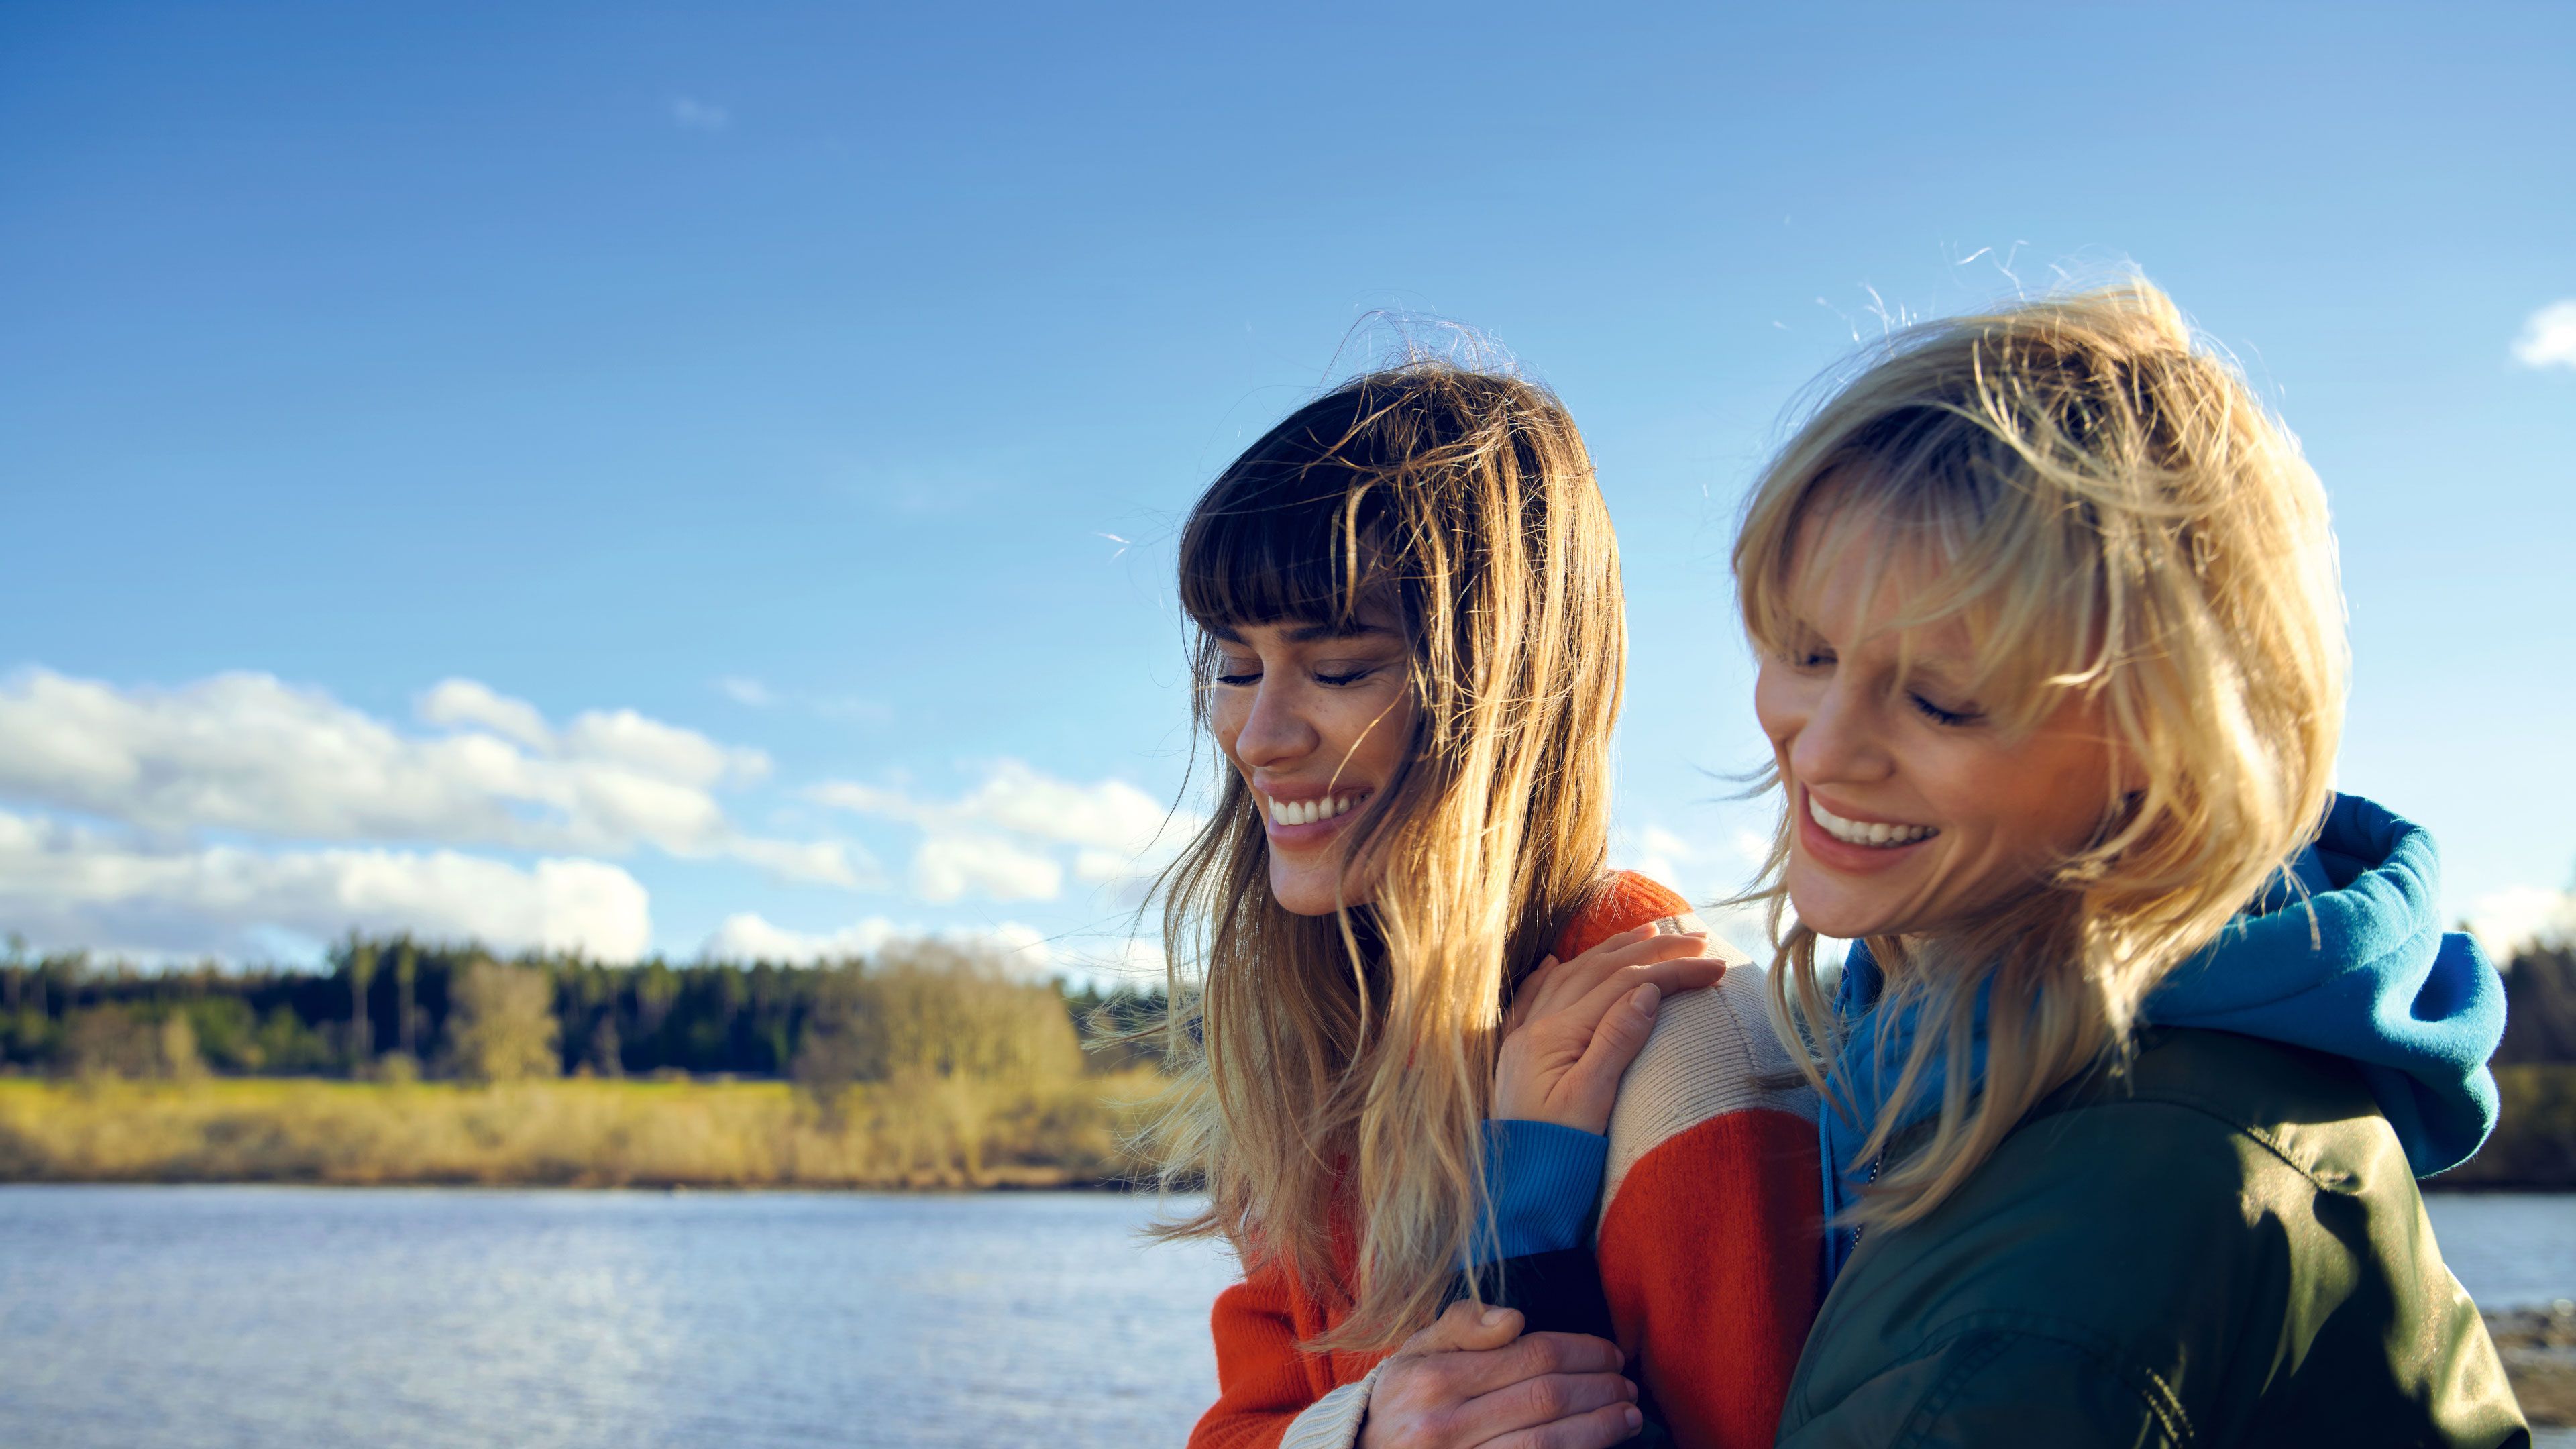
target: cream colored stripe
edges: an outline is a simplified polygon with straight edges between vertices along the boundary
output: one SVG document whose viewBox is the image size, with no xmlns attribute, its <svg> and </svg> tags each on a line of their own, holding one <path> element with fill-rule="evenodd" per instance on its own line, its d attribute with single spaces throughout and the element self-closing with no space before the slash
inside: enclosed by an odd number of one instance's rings
<svg viewBox="0 0 2576 1449">
<path fill-rule="evenodd" d="M 1281 1440 L 1280 1449 L 1352 1449 L 1364 1424 L 1370 1393 L 1384 1365 L 1383 1361 L 1361 1380 L 1329 1391 L 1292 1421 Z"/>
<path fill-rule="evenodd" d="M 1812 1122 L 1817 1112 L 1812 1092 L 1802 1085 L 1773 1085 L 1796 1070 L 1768 1024 L 1765 1000 L 1765 972 L 1730 947 L 1723 951 L 1734 963 L 1716 987 L 1677 995 L 1664 1004 L 1650 1039 L 1624 1077 L 1612 1117 L 1601 1211 L 1613 1200 L 1627 1172 L 1648 1153 L 1677 1134 L 1727 1112 L 1756 1108 L 1786 1111 Z M 1723 943 L 1712 941 L 1712 955 Z"/>
</svg>

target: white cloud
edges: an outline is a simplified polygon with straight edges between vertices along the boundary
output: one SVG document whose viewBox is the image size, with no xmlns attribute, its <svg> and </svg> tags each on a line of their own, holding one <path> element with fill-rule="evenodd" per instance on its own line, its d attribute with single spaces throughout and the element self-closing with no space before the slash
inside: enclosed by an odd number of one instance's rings
<svg viewBox="0 0 2576 1449">
<path fill-rule="evenodd" d="M 1049 900 L 1061 894 L 1064 875 L 1063 866 L 1048 856 L 1030 851 L 1001 836 L 973 834 L 935 834 L 923 842 L 913 860 L 913 882 L 916 893 L 926 902 L 952 902 L 972 893 L 1000 900 Z"/>
<path fill-rule="evenodd" d="M 777 926 L 755 913 L 739 913 L 728 916 L 701 946 L 700 956 L 712 960 L 761 960 L 799 964 L 872 955 L 899 934 L 892 922 L 883 917 L 873 917 L 836 932 L 817 934 L 800 932 Z"/>
<path fill-rule="evenodd" d="M 444 680 L 420 696 L 418 714 L 443 734 L 408 735 L 326 694 L 260 673 L 226 673 L 175 688 L 126 688 L 30 668 L 0 680 L 0 796 L 119 822 L 165 838 L 203 831 L 235 831 L 293 841 L 412 842 L 620 856 L 645 845 L 688 858 L 739 857 L 790 879 L 856 886 L 871 875 L 862 858 L 836 843 L 764 841 L 737 830 L 712 792 L 760 781 L 771 769 L 767 756 L 626 710 L 586 712 L 556 730 L 535 707 L 467 679 Z"/>
<path fill-rule="evenodd" d="M 320 940 L 349 930 L 411 930 L 433 937 L 474 938 L 505 951 L 533 947 L 584 951 L 603 960 L 631 960 L 645 952 L 651 935 L 647 892 L 621 868 L 590 859 L 541 859 L 529 869 L 457 853 L 340 849 L 260 853 L 233 846 L 151 849 L 60 822 L 0 812 L 0 916 L 38 942 L 144 955 L 256 954 L 260 932 L 282 930 Z"/>
<path fill-rule="evenodd" d="M 670 107 L 670 113 L 674 123 L 684 130 L 710 133 L 721 132 L 729 128 L 732 119 L 727 108 L 686 96 L 673 98 Z"/>
<path fill-rule="evenodd" d="M 900 790 L 844 781 L 828 781 L 806 788 L 805 795 L 816 803 L 860 814 L 922 824 L 934 808 L 918 805 Z"/>
<path fill-rule="evenodd" d="M 770 760 L 759 750 L 721 746 L 696 731 L 662 723 L 628 710 L 586 712 L 574 718 L 563 730 L 557 752 L 567 758 L 620 764 L 652 776 L 701 787 L 757 782 L 770 772 Z"/>
<path fill-rule="evenodd" d="M 716 689 L 737 703 L 752 708 L 769 708 L 778 702 L 777 696 L 759 679 L 729 675 L 716 681 Z"/>
<path fill-rule="evenodd" d="M 2490 956 L 2501 965 L 2518 950 L 2537 941 L 2552 944 L 2576 940 L 2576 893 L 2528 886 L 2515 886 L 2481 896 L 2469 917 L 2468 926 Z"/>
<path fill-rule="evenodd" d="M 755 913 L 740 913 L 727 917 L 701 947 L 701 957 L 710 960 L 761 960 L 802 965 L 874 955 L 889 945 L 902 940 L 937 940 L 960 946 L 992 950 L 1011 973 L 1034 979 L 1047 973 L 1056 960 L 1046 938 L 1032 927 L 1010 921 L 983 927 L 938 929 L 900 928 L 883 916 L 872 917 L 836 931 L 812 934 L 777 926 Z"/>
<path fill-rule="evenodd" d="M 1164 828 L 1168 808 L 1132 784 L 1110 778 L 1086 786 L 1055 779 L 1014 760 L 1003 760 L 957 808 L 968 818 L 1046 839 L 1092 847 L 1140 851 Z"/>
<path fill-rule="evenodd" d="M 1084 785 L 1051 777 L 1016 759 L 998 761 L 975 788 L 955 802 L 923 802 L 900 790 L 851 782 L 824 782 L 806 792 L 816 803 L 933 828 L 980 825 L 999 828 L 1053 842 L 1134 852 L 1143 850 L 1160 835 L 1185 835 L 1198 824 L 1194 816 L 1172 814 L 1168 807 L 1132 784 L 1111 778 Z"/>
<path fill-rule="evenodd" d="M 857 846 L 837 841 L 803 842 L 742 838 L 729 842 L 723 853 L 752 864 L 783 880 L 860 889 L 882 884 L 882 875 L 873 858 Z"/>
<path fill-rule="evenodd" d="M 950 900 L 974 890 L 1003 899 L 1049 899 L 1061 891 L 1064 869 L 1059 857 L 1063 847 L 1072 847 L 1072 874 L 1088 884 L 1113 884 L 1150 874 L 1200 827 L 1197 815 L 1171 809 L 1133 784 L 1113 778 L 1081 784 L 1049 776 L 1016 759 L 994 763 L 982 781 L 956 801 L 923 800 L 900 788 L 834 780 L 809 787 L 806 798 L 835 809 L 916 825 L 928 833 L 914 860 L 915 886 L 928 901 Z"/>
<path fill-rule="evenodd" d="M 2557 366 L 2576 368 L 2576 297 L 2549 304 L 2532 313 L 2512 348 L 2513 356 L 2523 365 L 2534 368 Z"/>
<path fill-rule="evenodd" d="M 451 677 L 423 693 L 416 710 L 425 723 L 444 726 L 480 726 L 533 749 L 551 750 L 554 739 L 540 712 L 526 702 L 504 697 L 479 682 Z"/>
</svg>

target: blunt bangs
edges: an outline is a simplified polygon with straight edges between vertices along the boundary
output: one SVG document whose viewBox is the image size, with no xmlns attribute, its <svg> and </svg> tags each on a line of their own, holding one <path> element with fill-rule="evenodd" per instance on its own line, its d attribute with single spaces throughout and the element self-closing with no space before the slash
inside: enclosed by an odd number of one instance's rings
<svg viewBox="0 0 2576 1449">
<path fill-rule="evenodd" d="M 1200 502 L 1185 527 L 1179 564 L 1180 606 L 1205 630 L 1292 621 L 1337 624 L 1349 622 L 1375 585 L 1385 504 L 1366 475 L 1339 462 L 1319 460 L 1299 465 L 1282 460 L 1248 458 L 1227 472 Z"/>
<path fill-rule="evenodd" d="M 1204 629 L 1298 621 L 1338 625 L 1352 621 L 1364 601 L 1398 592 L 1387 564 L 1413 541 L 1399 537 L 1400 488 L 1410 477 L 1475 454 L 1495 420 L 1461 415 L 1453 406 L 1426 405 L 1425 384 L 1451 375 L 1433 370 L 1369 375 L 1344 385 L 1292 413 L 1233 462 L 1203 496 L 1184 527 L 1179 570 L 1181 607 Z"/>
</svg>

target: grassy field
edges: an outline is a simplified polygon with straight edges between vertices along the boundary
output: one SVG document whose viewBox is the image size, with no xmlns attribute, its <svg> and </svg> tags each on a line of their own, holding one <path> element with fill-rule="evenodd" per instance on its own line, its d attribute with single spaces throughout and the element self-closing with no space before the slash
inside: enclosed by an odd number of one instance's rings
<svg viewBox="0 0 2576 1449">
<path fill-rule="evenodd" d="M 1117 1177 L 1122 1167 L 1115 1143 L 1132 1104 L 1153 1092 L 1158 1079 L 1143 1071 L 1019 1093 L 945 1081 L 853 1087 L 830 1113 L 783 1082 L 548 1080 L 479 1088 L 446 1083 L 383 1084 L 304 1079 L 208 1079 L 179 1083 L 0 1080 L 0 1181 L 767 1187 L 938 1187 L 1075 1185 Z"/>
<path fill-rule="evenodd" d="M 1116 1147 L 1135 1108 L 1160 1081 L 1149 1069 L 1019 1088 L 939 1079 L 852 1087 L 830 1110 L 781 1081 L 551 1079 L 480 1088 L 447 1082 L 363 1083 L 314 1078 L 202 1078 L 192 1081 L 0 1079 L 0 1181 L 70 1181 L 766 1187 L 941 1187 L 1073 1185 L 1119 1178 L 1130 1169 Z M 2576 1188 L 2576 1065 L 2501 1067 L 2504 1121 L 2476 1160 L 2438 1180 L 2441 1187 Z"/>
</svg>

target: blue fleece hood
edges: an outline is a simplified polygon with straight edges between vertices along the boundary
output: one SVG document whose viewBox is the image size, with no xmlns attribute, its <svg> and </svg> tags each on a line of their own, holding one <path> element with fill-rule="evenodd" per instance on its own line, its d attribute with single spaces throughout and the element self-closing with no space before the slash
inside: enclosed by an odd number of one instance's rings
<svg viewBox="0 0 2576 1449">
<path fill-rule="evenodd" d="M 2315 841 L 2292 866 L 2303 892 L 2282 881 L 2150 995 L 2141 1012 L 2146 1024 L 2227 1031 L 2341 1056 L 2355 1063 L 2420 1178 L 2451 1168 L 2475 1153 L 2495 1124 L 2499 1098 L 2487 1063 L 2504 1033 L 2502 980 L 2472 939 L 2439 925 L 2438 856 L 2429 832 L 2358 796 L 2337 796 Z M 1819 1116 L 1827 1211 L 1835 1214 L 1856 1201 L 1868 1165 L 1851 1161 L 1894 1085 L 1916 1029 L 1910 1014 L 1892 1021 L 1876 1005 L 1885 981 L 1864 946 L 1853 944 L 1835 1005 L 1849 1029 L 1834 1075 L 1857 1109 L 1858 1122 L 1844 1121 L 1829 1105 Z M 1946 1074 L 1936 1056 L 1903 1115 L 1908 1123 L 1936 1114 Z M 1977 1001 L 1971 1071 L 1984 1074 L 1986 1001 Z M 1828 1267 L 1838 1269 L 1849 1235 L 1831 1233 Z"/>
</svg>

